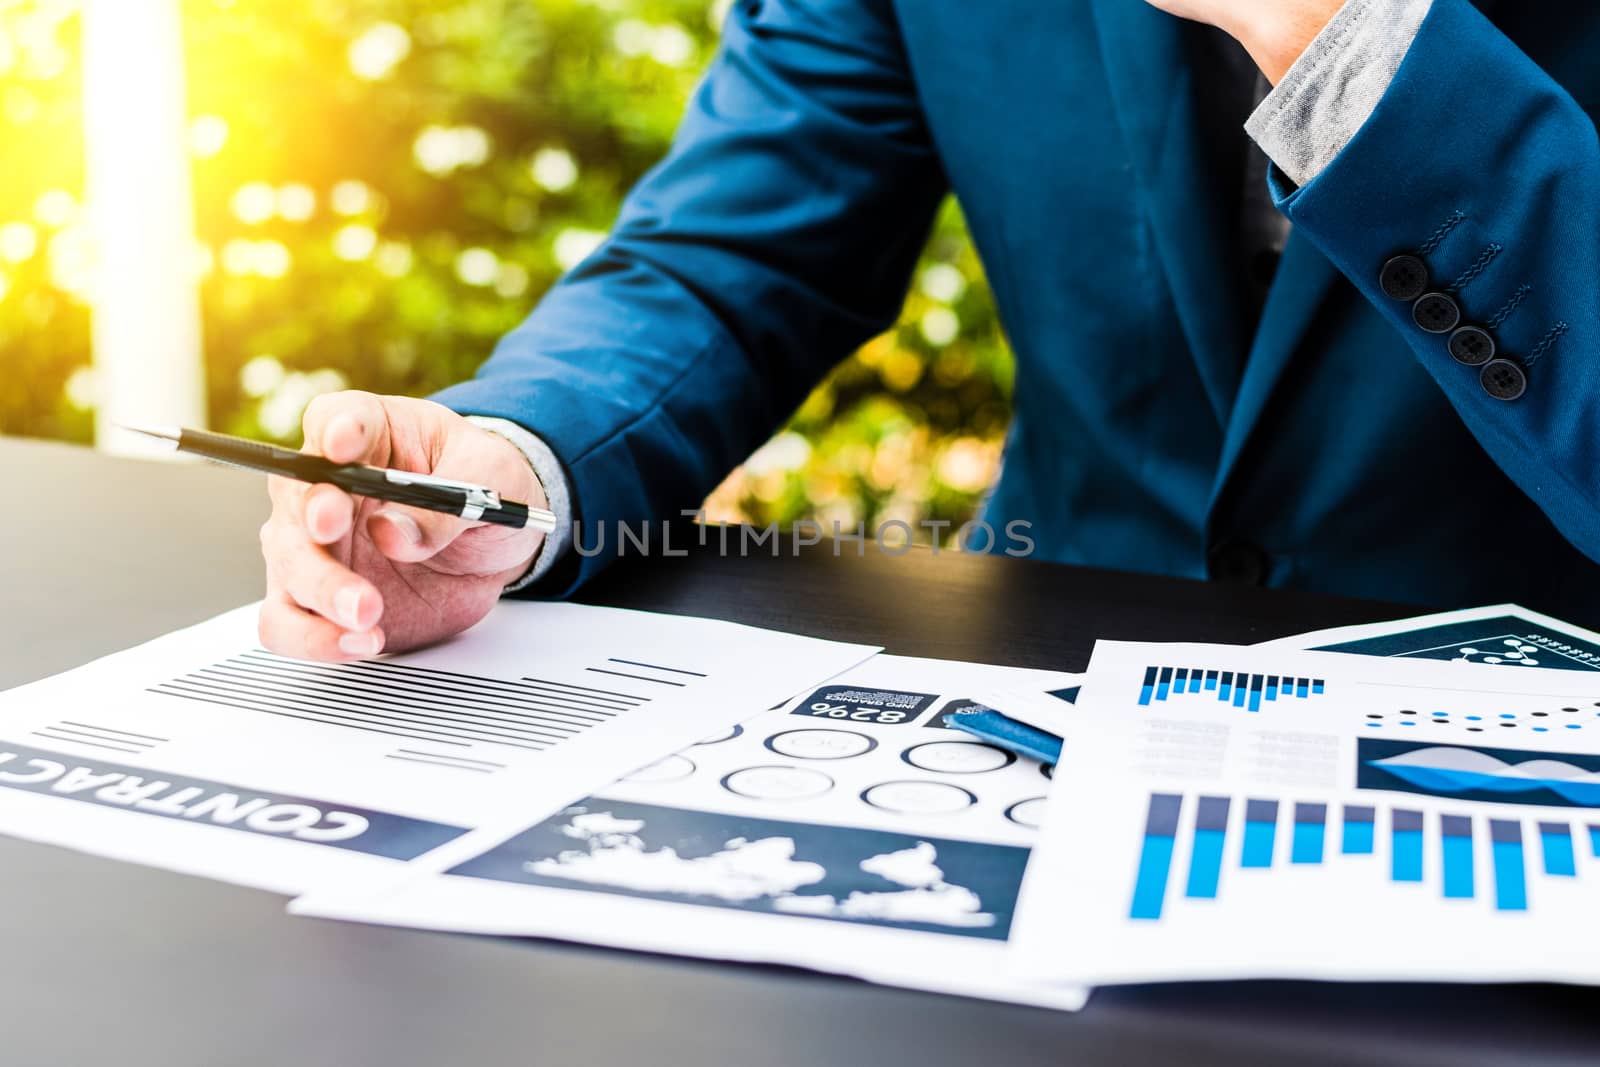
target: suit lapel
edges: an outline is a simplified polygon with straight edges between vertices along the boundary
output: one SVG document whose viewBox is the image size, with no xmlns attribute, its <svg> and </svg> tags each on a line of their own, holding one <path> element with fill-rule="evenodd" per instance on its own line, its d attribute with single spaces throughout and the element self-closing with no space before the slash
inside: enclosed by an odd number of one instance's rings
<svg viewBox="0 0 1600 1067">
<path fill-rule="evenodd" d="M 1335 267 L 1302 234 L 1292 232 L 1261 318 L 1235 404 L 1225 429 L 1223 450 L 1213 494 L 1214 501 L 1222 491 L 1251 435 L 1261 420 L 1272 395 L 1340 275 Z M 1471 0 L 1486 15 L 1499 6 L 1499 0 Z"/>
<path fill-rule="evenodd" d="M 1236 307 L 1236 287 L 1218 250 L 1233 248 L 1235 235 L 1223 233 L 1223 216 L 1203 179 L 1208 170 L 1195 117 L 1192 67 L 1184 43 L 1185 24 L 1139 0 L 1092 0 L 1092 8 L 1118 121 L 1129 150 L 1137 192 L 1150 219 L 1155 247 L 1174 298 L 1179 319 L 1209 402 L 1219 424 L 1227 424 L 1237 388 L 1245 341 Z"/>
<path fill-rule="evenodd" d="M 1336 269 L 1302 234 L 1292 231 L 1266 302 L 1226 431 L 1215 488 L 1218 493 L 1231 473 L 1252 431 L 1256 428 L 1271 396 L 1339 275 Z"/>
<path fill-rule="evenodd" d="M 1119 124 L 1128 145 L 1137 186 L 1151 220 L 1157 248 L 1211 407 L 1226 430 L 1213 496 L 1221 492 L 1267 408 L 1268 402 L 1339 276 L 1337 270 L 1303 235 L 1291 234 L 1241 375 L 1241 349 L 1248 343 L 1232 306 L 1233 289 L 1217 250 L 1228 248 L 1235 235 L 1221 232 L 1218 212 L 1207 210 L 1196 175 L 1206 166 L 1193 117 L 1192 71 L 1183 44 L 1183 24 L 1140 0 L 1092 0 L 1092 8 Z M 1471 0 L 1487 14 L 1501 6 L 1498 0 Z"/>
</svg>

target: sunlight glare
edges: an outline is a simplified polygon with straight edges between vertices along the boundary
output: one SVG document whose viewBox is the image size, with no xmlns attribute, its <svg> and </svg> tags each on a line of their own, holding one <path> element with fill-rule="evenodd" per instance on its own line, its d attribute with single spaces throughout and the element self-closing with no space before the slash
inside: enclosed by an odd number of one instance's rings
<svg viewBox="0 0 1600 1067">
<path fill-rule="evenodd" d="M 148 452 L 118 425 L 151 422 L 204 426 L 205 414 L 198 293 L 190 264 L 194 238 L 181 31 L 177 0 L 86 0 L 83 11 L 83 78 L 87 202 L 95 256 L 88 288 L 93 302 L 92 333 L 100 404 L 96 410 L 96 437 L 102 448 L 117 452 Z"/>
</svg>

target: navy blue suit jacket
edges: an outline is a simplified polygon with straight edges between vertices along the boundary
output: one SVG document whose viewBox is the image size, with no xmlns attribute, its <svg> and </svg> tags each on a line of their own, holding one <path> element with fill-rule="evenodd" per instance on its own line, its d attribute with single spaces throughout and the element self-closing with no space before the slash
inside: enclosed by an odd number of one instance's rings
<svg viewBox="0 0 1600 1067">
<path fill-rule="evenodd" d="M 990 519 L 1028 519 L 1043 558 L 1203 577 L 1214 545 L 1240 539 L 1264 549 L 1269 583 L 1443 605 L 1509 599 L 1580 614 L 1600 601 L 1600 171 L 1594 110 L 1600 103 L 1600 20 L 1583 5 L 1437 1 L 1377 111 L 1335 161 L 1305 187 L 1273 189 L 1295 228 L 1258 327 L 1241 318 L 1223 190 L 1209 185 L 1180 23 L 1135 0 L 736 0 L 719 51 L 667 158 L 632 191 L 610 240 L 553 289 L 472 380 L 438 397 L 460 411 L 513 419 L 543 436 L 568 468 L 584 522 L 677 517 L 762 441 L 835 363 L 894 320 L 935 207 L 950 188 L 961 199 L 1017 358 L 1016 412 Z M 1379 284 L 1381 266 L 1399 252 L 1420 253 L 1438 289 L 1451 285 L 1468 322 L 1490 322 L 1501 350 L 1529 363 L 1526 395 L 1499 401 Z M 604 556 L 573 562 L 564 586 L 603 565 Z M 1501 249 L 1479 273 L 1468 271 L 1491 245 Z"/>
</svg>

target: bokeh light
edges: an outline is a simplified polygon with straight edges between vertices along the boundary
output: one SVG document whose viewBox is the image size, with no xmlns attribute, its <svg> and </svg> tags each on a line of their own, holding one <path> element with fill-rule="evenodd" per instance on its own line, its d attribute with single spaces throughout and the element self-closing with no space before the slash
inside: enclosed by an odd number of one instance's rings
<svg viewBox="0 0 1600 1067">
<path fill-rule="evenodd" d="M 201 280 L 210 420 L 218 429 L 297 444 L 301 411 L 316 393 L 345 386 L 421 396 L 469 374 L 563 271 L 582 261 L 603 237 L 628 186 L 664 153 L 685 101 L 712 53 L 731 0 L 450 0 L 181 0 L 188 99 L 185 141 L 194 183 L 197 244 L 188 268 Z M 896 326 L 839 367 L 776 434 L 710 496 L 707 512 L 717 520 L 855 522 L 966 520 L 998 471 L 1013 372 L 982 272 L 953 203 L 939 217 Z M 88 441 L 98 392 L 90 362 L 89 303 L 97 284 L 95 251 L 84 211 L 80 0 L 20 0 L 0 7 L 0 257 L 0 432 Z"/>
</svg>

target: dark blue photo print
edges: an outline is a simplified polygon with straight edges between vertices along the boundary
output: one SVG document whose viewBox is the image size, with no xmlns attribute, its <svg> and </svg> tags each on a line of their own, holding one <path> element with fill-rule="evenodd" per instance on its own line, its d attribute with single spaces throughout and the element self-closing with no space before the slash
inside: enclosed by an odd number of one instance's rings
<svg viewBox="0 0 1600 1067">
<path fill-rule="evenodd" d="M 957 841 L 849 827 L 828 826 L 670 808 L 593 798 L 570 808 L 449 871 L 453 875 L 524 884 L 999 940 L 1007 938 L 1029 850 L 1021 847 Z"/>
</svg>

